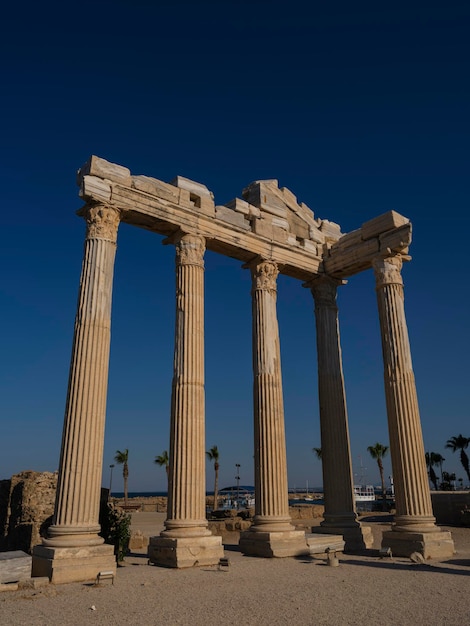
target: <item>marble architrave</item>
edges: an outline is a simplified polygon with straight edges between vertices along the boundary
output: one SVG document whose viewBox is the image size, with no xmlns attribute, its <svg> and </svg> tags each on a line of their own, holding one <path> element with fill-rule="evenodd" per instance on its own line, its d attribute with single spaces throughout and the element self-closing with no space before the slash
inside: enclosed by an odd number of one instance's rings
<svg viewBox="0 0 470 626">
<path fill-rule="evenodd" d="M 383 534 L 382 546 L 391 548 L 393 555 L 406 556 L 418 551 L 426 558 L 440 558 L 454 554 L 454 545 L 450 533 L 439 529 L 435 524 L 431 501 L 414 375 L 404 307 L 404 292 L 401 271 L 403 260 L 401 255 L 375 258 L 373 264 L 375 274 L 384 366 L 384 379 L 396 507 L 396 511 L 392 530 Z"/>
</svg>

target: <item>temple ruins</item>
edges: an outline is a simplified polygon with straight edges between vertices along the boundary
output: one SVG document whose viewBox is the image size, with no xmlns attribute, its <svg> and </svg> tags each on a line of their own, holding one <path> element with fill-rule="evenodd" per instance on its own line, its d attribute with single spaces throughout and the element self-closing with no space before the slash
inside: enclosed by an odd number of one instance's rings
<svg viewBox="0 0 470 626">
<path fill-rule="evenodd" d="M 325 510 L 319 533 L 343 536 L 348 551 L 371 546 L 371 529 L 360 524 L 356 515 L 338 321 L 337 290 L 350 275 L 372 268 L 375 276 L 384 365 L 384 379 L 396 507 L 393 529 L 383 534 L 383 545 L 402 557 L 418 551 L 426 558 L 451 556 L 454 550 L 451 535 L 436 526 L 431 504 L 420 420 L 405 315 L 401 269 L 411 242 L 411 223 L 393 210 L 367 222 L 354 231 L 344 235 L 337 224 L 318 218 L 286 188 L 279 188 L 276 180 L 253 181 L 238 198 L 221 207 L 206 186 L 178 176 L 170 183 L 131 173 L 128 169 L 94 156 L 78 172 L 79 193 L 85 204 L 78 213 L 87 225 L 70 371 L 54 518 L 46 539 L 33 551 L 33 574 L 61 582 L 95 579 L 99 571 L 116 571 L 113 546 L 103 544 L 98 519 L 102 474 L 114 261 L 119 223 L 126 223 L 165 235 L 164 243 L 174 245 L 176 261 L 176 327 L 171 412 L 168 517 L 161 535 L 150 539 L 149 559 L 156 564 L 178 568 L 218 563 L 223 554 L 222 539 L 209 533 L 205 510 L 204 317 L 204 251 L 208 249 L 238 259 L 252 276 L 255 484 L 255 515 L 252 527 L 241 535 L 240 550 L 247 555 L 278 557 L 308 554 L 315 538 L 293 528 L 289 515 L 281 365 L 276 303 L 276 285 L 279 272 L 295 278 L 312 292 L 316 317 L 318 376 Z"/>
</svg>

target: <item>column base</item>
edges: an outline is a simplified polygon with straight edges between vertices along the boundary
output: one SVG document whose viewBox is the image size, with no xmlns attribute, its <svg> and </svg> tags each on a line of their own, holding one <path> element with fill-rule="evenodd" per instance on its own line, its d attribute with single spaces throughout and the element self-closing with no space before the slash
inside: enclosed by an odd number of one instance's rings
<svg viewBox="0 0 470 626">
<path fill-rule="evenodd" d="M 337 527 L 321 526 L 312 528 L 312 534 L 323 534 L 342 535 L 345 543 L 344 550 L 346 552 L 352 552 L 352 553 L 372 548 L 374 540 L 371 527 L 365 525 L 359 524 L 355 526 Z"/>
<path fill-rule="evenodd" d="M 422 554 L 425 559 L 442 558 L 446 558 L 452 556 L 455 552 L 454 543 L 450 532 L 439 530 L 432 532 L 423 533 L 419 532 L 400 532 L 392 530 L 383 532 L 382 543 L 382 548 L 390 548 L 393 556 L 408 557 L 415 552 Z"/>
<path fill-rule="evenodd" d="M 177 568 L 184 568 L 207 565 L 216 565 L 224 555 L 222 540 L 221 536 L 208 535 L 208 536 L 173 538 L 158 536 L 150 537 L 148 549 L 148 553 L 149 561 L 159 566 Z"/>
<path fill-rule="evenodd" d="M 287 557 L 311 554 L 307 544 L 305 532 L 296 530 L 264 532 L 255 532 L 248 530 L 240 534 L 239 546 L 242 553 L 246 555 L 257 556 L 269 558 L 276 557 Z"/>
<path fill-rule="evenodd" d="M 96 546 L 57 548 L 38 545 L 33 548 L 32 565 L 32 577 L 48 577 L 52 583 L 58 584 L 63 583 L 87 581 L 95 580 L 100 571 L 111 571 L 116 574 L 116 558 L 114 554 L 114 546 L 107 544 Z"/>
</svg>

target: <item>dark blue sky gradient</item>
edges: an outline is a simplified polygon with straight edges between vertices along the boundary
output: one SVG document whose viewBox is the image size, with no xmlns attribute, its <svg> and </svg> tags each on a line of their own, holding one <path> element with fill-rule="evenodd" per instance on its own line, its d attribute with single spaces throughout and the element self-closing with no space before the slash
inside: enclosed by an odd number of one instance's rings
<svg viewBox="0 0 470 626">
<path fill-rule="evenodd" d="M 178 174 L 208 185 L 218 204 L 226 204 L 254 179 L 276 178 L 320 217 L 339 223 L 345 233 L 391 208 L 413 220 L 412 261 L 404 267 L 405 300 L 426 448 L 446 456 L 444 468 L 465 477 L 457 456 L 443 448 L 447 439 L 460 433 L 470 437 L 468 255 L 469 208 L 470 8 L 468 2 L 275 2 L 87 1 L 77 3 L 19 2 L 1 10 L 0 45 L 2 67 L 0 167 L 0 308 L 2 323 L 0 329 L 0 479 L 25 469 L 57 469 L 85 224 L 74 213 L 81 206 L 74 174 L 92 153 L 130 168 L 132 172 L 168 181 Z M 116 449 L 130 448 L 130 491 L 164 489 L 165 474 L 152 460 L 168 446 L 174 322 L 174 250 L 156 235 L 124 225 L 120 227 L 115 277 L 104 483 Z M 206 253 L 206 385 L 207 447 L 219 445 L 222 483 L 233 484 L 235 463 L 240 463 L 242 483 L 252 484 L 252 401 L 250 276 L 234 260 Z M 378 441 L 388 444 L 378 320 L 373 277 L 370 272 L 351 278 L 338 297 L 354 471 L 360 473 L 361 458 L 370 482 L 379 478 L 366 447 Z M 290 486 L 321 485 L 321 469 L 310 448 L 320 445 L 319 434 L 313 299 L 298 281 L 281 276 L 278 290 Z M 212 484 L 212 470 L 208 466 L 208 489 Z"/>
</svg>

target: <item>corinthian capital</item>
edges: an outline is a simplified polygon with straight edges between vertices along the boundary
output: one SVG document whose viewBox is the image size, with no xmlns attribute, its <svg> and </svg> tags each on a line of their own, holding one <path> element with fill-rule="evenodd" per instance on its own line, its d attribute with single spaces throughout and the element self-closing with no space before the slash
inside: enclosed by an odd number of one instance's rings
<svg viewBox="0 0 470 626">
<path fill-rule="evenodd" d="M 86 219 L 87 228 L 86 239 L 104 239 L 116 243 L 117 237 L 117 233 L 120 220 L 120 211 L 112 207 L 102 204 L 86 206 L 77 213 Z"/>
<path fill-rule="evenodd" d="M 376 280 L 376 287 L 379 288 L 386 285 L 395 284 L 403 285 L 403 280 L 401 274 L 401 270 L 403 261 L 400 255 L 393 256 L 384 258 L 380 257 L 376 257 L 372 262 Z"/>
<path fill-rule="evenodd" d="M 305 284 L 304 286 L 310 288 L 315 301 L 316 306 L 336 308 L 337 287 L 345 283 L 346 282 L 340 279 L 335 279 L 328 276 L 320 276 Z"/>
<path fill-rule="evenodd" d="M 191 234 L 183 234 L 176 244 L 176 265 L 196 265 L 204 268 L 204 262 L 203 258 L 206 247 L 205 244 L 205 238 L 199 235 Z"/>
<path fill-rule="evenodd" d="M 276 292 L 277 288 L 276 282 L 279 271 L 276 263 L 271 261 L 262 261 L 251 266 L 253 282 L 253 290 L 264 290 Z"/>
</svg>

